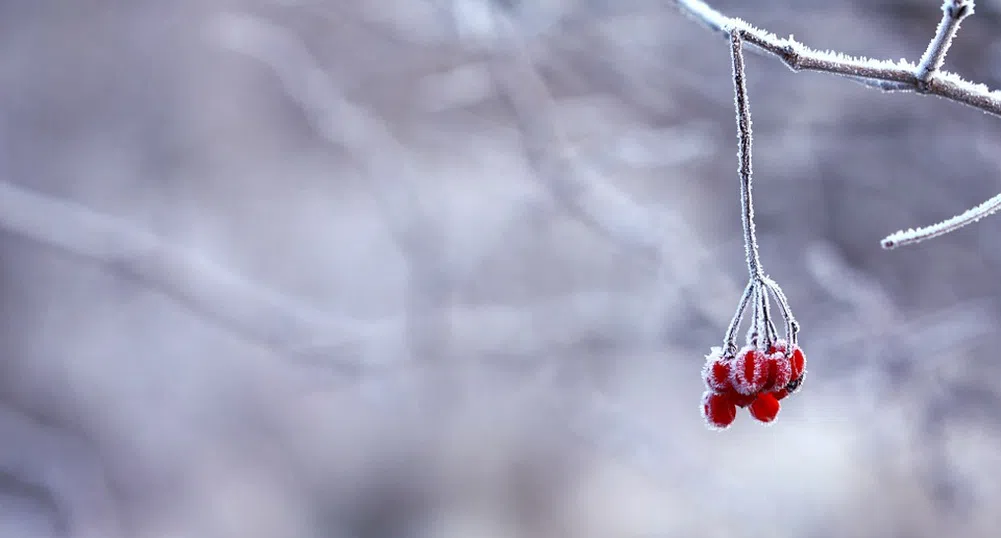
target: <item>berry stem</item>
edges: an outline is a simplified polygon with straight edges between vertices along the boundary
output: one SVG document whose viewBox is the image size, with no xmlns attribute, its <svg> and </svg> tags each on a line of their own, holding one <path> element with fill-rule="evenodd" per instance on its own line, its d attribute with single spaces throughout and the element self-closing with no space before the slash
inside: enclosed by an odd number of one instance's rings
<svg viewBox="0 0 1001 538">
<path fill-rule="evenodd" d="M 736 312 L 729 325 L 725 334 L 724 343 L 724 352 L 726 356 L 732 356 L 736 353 L 738 348 L 736 344 L 736 334 L 742 320 L 744 311 L 754 292 L 756 286 L 753 278 L 745 288 L 738 305 Z"/>
<path fill-rule="evenodd" d="M 789 350 L 797 341 L 797 337 L 799 329 L 799 324 L 795 319 L 793 315 L 787 298 L 780 286 L 773 280 L 767 276 L 762 278 L 762 283 L 773 295 L 780 308 L 783 317 L 786 323 L 785 331 L 787 340 L 789 344 Z"/>
<path fill-rule="evenodd" d="M 733 79 L 735 91 L 735 103 L 738 131 L 738 149 L 741 209 L 747 265 L 751 279 L 760 281 L 764 276 L 759 256 L 753 217 L 753 203 L 751 190 L 752 168 L 751 150 L 752 144 L 752 133 L 750 113 L 746 87 L 742 47 L 742 39 L 741 30 L 731 27 L 730 32 L 733 69 Z"/>
<path fill-rule="evenodd" d="M 777 332 L 774 324 L 771 319 L 771 315 L 768 300 L 768 291 L 764 285 L 762 280 L 751 279 L 751 283 L 754 289 L 753 296 L 754 303 L 753 308 L 753 320 L 749 328 L 747 338 L 748 342 L 760 349 L 767 349 L 777 337 Z"/>
</svg>

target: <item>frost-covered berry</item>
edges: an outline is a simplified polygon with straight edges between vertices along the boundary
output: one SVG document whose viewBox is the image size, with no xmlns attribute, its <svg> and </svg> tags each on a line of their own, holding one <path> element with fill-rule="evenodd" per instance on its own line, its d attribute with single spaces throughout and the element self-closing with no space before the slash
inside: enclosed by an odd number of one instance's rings
<svg viewBox="0 0 1001 538">
<path fill-rule="evenodd" d="M 730 380 L 735 391 L 740 394 L 747 395 L 753 395 L 761 392 L 768 380 L 768 356 L 753 346 L 744 346 L 734 359 L 730 376 Z"/>
<path fill-rule="evenodd" d="M 750 406 L 750 412 L 753 417 L 759 421 L 767 423 L 773 421 L 776 417 L 781 407 L 777 398 L 771 393 L 764 393 L 757 396 L 755 400 Z"/>
<path fill-rule="evenodd" d="M 726 394 L 735 405 L 742 408 L 746 407 L 752 403 L 756 397 L 756 394 L 748 395 L 739 394 L 734 390 L 732 389 Z"/>
<path fill-rule="evenodd" d="M 793 370 L 793 378 L 798 377 L 803 371 L 805 367 L 805 356 L 802 350 L 798 345 L 794 344 L 792 348 L 792 352 L 789 356 Z M 787 343 L 783 338 L 775 341 L 769 349 L 769 353 L 778 353 L 787 354 Z"/>
<path fill-rule="evenodd" d="M 805 362 L 806 364 L 805 356 L 799 346 L 794 346 L 792 355 L 790 358 L 792 369 L 792 378 L 796 379 L 801 377 L 805 370 Z"/>
<path fill-rule="evenodd" d="M 708 427 L 712 429 L 721 430 L 730 426 L 736 418 L 736 405 L 728 395 L 717 393 L 711 391 L 707 391 L 703 394 L 702 401 L 702 415 Z"/>
<path fill-rule="evenodd" d="M 790 359 L 785 356 L 783 352 L 776 352 L 767 356 L 767 377 L 762 392 L 770 392 L 784 388 L 791 381 L 793 369 Z"/>
<path fill-rule="evenodd" d="M 706 356 L 706 362 L 703 368 L 703 378 L 706 385 L 710 390 L 720 393 L 729 392 L 732 388 L 730 380 L 730 375 L 732 363 L 732 358 L 725 357 L 722 348 L 718 347 L 714 347 L 709 355 Z"/>
</svg>

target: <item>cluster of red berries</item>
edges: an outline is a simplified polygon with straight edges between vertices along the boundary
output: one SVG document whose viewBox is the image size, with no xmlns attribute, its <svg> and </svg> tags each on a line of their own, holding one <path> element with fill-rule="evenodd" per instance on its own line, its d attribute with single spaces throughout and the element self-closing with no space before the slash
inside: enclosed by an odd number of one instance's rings
<svg viewBox="0 0 1001 538">
<path fill-rule="evenodd" d="M 703 369 L 703 378 L 708 389 L 702 396 L 702 413 L 707 425 L 713 429 L 725 429 L 735 420 L 737 407 L 749 407 L 750 414 L 757 420 L 767 423 L 775 419 L 780 409 L 780 400 L 797 390 L 802 382 L 805 372 L 805 356 L 797 344 L 788 349 L 785 340 L 776 340 L 766 351 L 751 345 L 746 346 L 734 355 L 729 356 L 720 348 L 713 348 Z"/>
</svg>

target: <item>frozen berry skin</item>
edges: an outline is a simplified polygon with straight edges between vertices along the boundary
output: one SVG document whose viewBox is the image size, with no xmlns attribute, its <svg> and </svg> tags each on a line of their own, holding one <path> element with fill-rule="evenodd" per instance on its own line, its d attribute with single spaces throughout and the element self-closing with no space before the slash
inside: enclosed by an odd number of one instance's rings
<svg viewBox="0 0 1001 538">
<path fill-rule="evenodd" d="M 792 368 L 792 378 L 795 379 L 801 377 L 805 370 L 805 362 L 806 364 L 805 356 L 799 346 L 794 346 L 790 361 Z"/>
<path fill-rule="evenodd" d="M 776 400 L 780 401 L 789 395 L 790 393 L 786 388 L 782 388 L 771 393 Z"/>
<path fill-rule="evenodd" d="M 724 394 L 716 393 L 711 391 L 707 391 L 703 394 L 702 403 L 702 415 L 706 424 L 710 429 L 717 430 L 721 430 L 725 429 L 731 425 L 735 419 L 736 415 L 736 406 L 730 397 Z"/>
<path fill-rule="evenodd" d="M 712 349 L 711 353 L 706 357 L 706 363 L 703 368 L 703 379 L 707 388 L 715 392 L 722 393 L 728 392 L 732 389 L 732 385 L 730 381 L 730 377 L 732 366 L 732 358 L 725 357 L 721 348 L 716 347 Z"/>
<path fill-rule="evenodd" d="M 761 392 L 772 392 L 784 388 L 791 380 L 793 371 L 791 361 L 781 352 L 775 352 L 767 356 L 767 378 L 764 386 Z"/>
<path fill-rule="evenodd" d="M 778 353 L 785 353 L 786 349 L 786 341 L 783 339 L 779 339 L 775 341 L 769 347 L 768 352 L 769 354 Z"/>
<path fill-rule="evenodd" d="M 768 355 L 752 346 L 744 346 L 734 359 L 730 376 L 730 380 L 735 391 L 743 395 L 754 395 L 760 393 L 767 383 L 768 377 Z"/>
<path fill-rule="evenodd" d="M 756 394 L 748 395 L 744 395 L 740 394 L 735 391 L 731 391 L 727 394 L 733 403 L 739 407 L 744 408 L 751 404 L 757 396 Z"/>
<path fill-rule="evenodd" d="M 750 406 L 750 412 L 753 417 L 761 422 L 768 423 L 772 422 L 776 417 L 781 407 L 777 398 L 772 393 L 765 393 L 759 395 Z"/>
<path fill-rule="evenodd" d="M 793 345 L 791 351 L 788 355 L 788 359 L 791 372 L 789 380 L 784 387 L 785 391 L 783 397 L 796 391 L 800 388 L 806 372 L 805 367 L 806 362 L 805 355 L 802 350 L 798 345 Z M 786 354 L 788 351 L 786 341 L 779 339 L 768 349 L 774 354 Z M 777 378 L 774 387 L 765 387 L 764 392 L 776 392 L 783 387 L 777 382 L 782 380 Z"/>
</svg>

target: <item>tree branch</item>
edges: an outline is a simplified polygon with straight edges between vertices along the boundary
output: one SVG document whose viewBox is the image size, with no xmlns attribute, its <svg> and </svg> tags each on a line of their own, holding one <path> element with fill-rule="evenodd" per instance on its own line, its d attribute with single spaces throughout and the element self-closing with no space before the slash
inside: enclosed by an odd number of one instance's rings
<svg viewBox="0 0 1001 538">
<path fill-rule="evenodd" d="M 917 78 L 926 83 L 932 75 L 942 67 L 947 53 L 963 19 L 974 13 L 973 0 L 946 0 L 942 7 L 943 15 L 934 37 L 930 42 L 918 65 Z"/>
<path fill-rule="evenodd" d="M 791 38 L 780 38 L 774 34 L 755 27 L 742 20 L 725 16 L 700 0 L 671 0 L 680 11 L 729 40 L 729 28 L 738 28 L 745 41 L 766 53 L 777 57 L 794 71 L 807 70 L 826 72 L 875 82 L 874 87 L 903 91 L 934 95 L 973 107 L 996 116 L 1001 116 L 1001 92 L 988 89 L 985 85 L 968 82 L 955 73 L 931 69 L 925 72 L 912 63 L 849 57 L 839 53 L 821 51 L 807 47 Z M 973 3 L 969 1 L 945 0 L 945 17 L 939 31 L 942 37 L 933 39 L 927 53 L 930 67 L 943 58 L 961 19 L 973 12 Z M 952 8 L 953 4 L 969 5 L 967 9 Z M 950 12 L 956 13 L 958 18 L 952 23 Z"/>
<path fill-rule="evenodd" d="M 901 230 L 889 235 L 881 240 L 881 246 L 886 250 L 917 243 L 952 232 L 975 222 L 998 211 L 1001 207 L 1001 194 L 998 194 L 979 205 L 951 218 L 935 224 L 916 229 Z"/>
<path fill-rule="evenodd" d="M 962 21 L 974 12 L 974 0 L 944 0 L 942 6 L 943 16 L 933 37 L 917 65 L 904 61 L 894 62 L 864 58 L 852 58 L 839 53 L 818 51 L 797 42 L 791 38 L 785 39 L 755 27 L 739 19 L 727 17 L 700 0 L 671 0 L 680 11 L 715 32 L 728 37 L 731 29 L 737 29 L 746 42 L 755 46 L 761 51 L 779 58 L 794 71 L 805 70 L 821 71 L 849 77 L 869 87 L 896 92 L 901 91 L 932 95 L 967 105 L 1001 118 L 1001 91 L 991 90 L 984 85 L 966 81 L 956 74 L 939 70 Z M 961 214 L 942 222 L 922 228 L 896 232 L 881 240 L 882 247 L 888 249 L 915 243 L 954 231 L 993 213 L 1001 209 L 1001 193 L 995 197 Z"/>
</svg>

